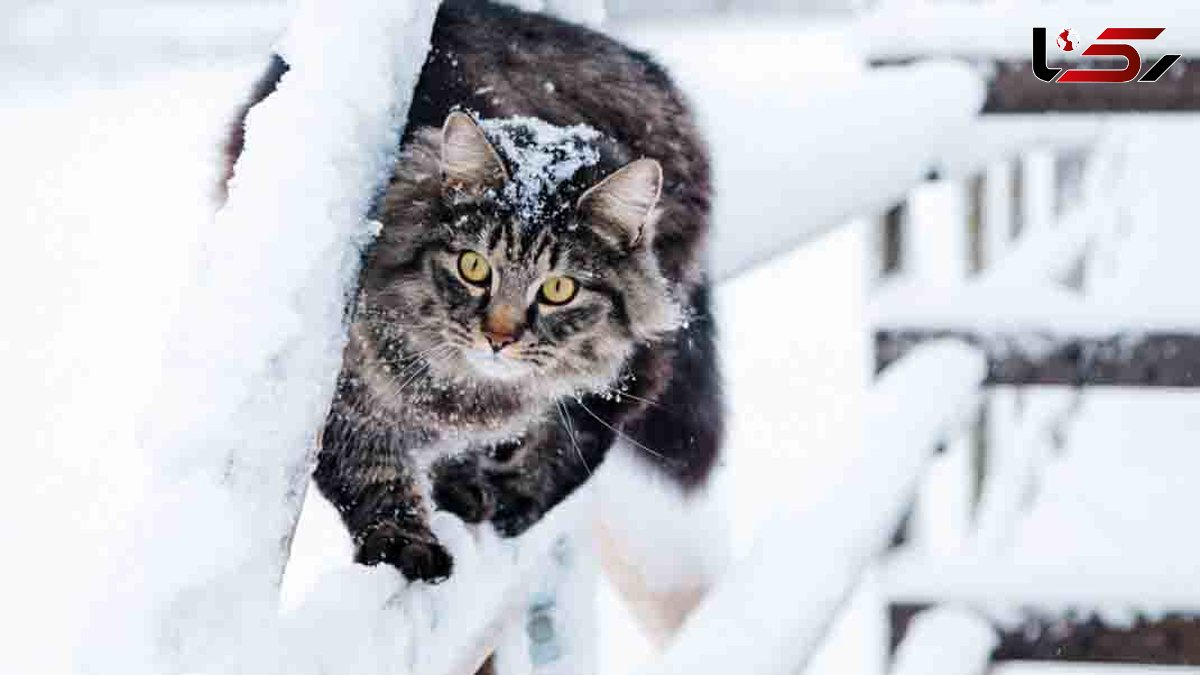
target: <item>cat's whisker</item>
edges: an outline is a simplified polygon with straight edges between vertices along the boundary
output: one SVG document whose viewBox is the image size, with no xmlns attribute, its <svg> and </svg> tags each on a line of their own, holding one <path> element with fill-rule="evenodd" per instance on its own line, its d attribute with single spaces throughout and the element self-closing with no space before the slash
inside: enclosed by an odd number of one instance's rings
<svg viewBox="0 0 1200 675">
<path fill-rule="evenodd" d="M 643 398 L 618 389 L 607 388 L 606 393 L 619 397 L 629 398 L 636 401 L 642 402 L 655 407 L 662 409 L 663 405 L 654 400 Z"/>
<path fill-rule="evenodd" d="M 470 342 L 471 336 L 470 332 L 464 327 L 454 324 L 448 324 L 447 329 L 454 335 L 466 342 Z"/>
<path fill-rule="evenodd" d="M 558 414 L 570 441 L 578 456 L 589 476 L 592 476 L 592 470 L 588 465 L 584 456 L 577 443 L 576 437 L 568 416 L 565 412 L 565 409 L 561 401 L 556 400 L 555 403 Z"/>
<path fill-rule="evenodd" d="M 395 369 L 390 378 L 393 381 L 404 378 L 414 370 L 420 367 L 426 363 L 426 359 L 424 355 L 419 357 L 414 357 L 404 360 L 399 363 L 399 367 Z"/>
<path fill-rule="evenodd" d="M 427 371 L 428 371 L 432 364 L 427 362 L 415 372 L 397 388 L 394 395 L 398 396 L 411 384 L 419 377 Z"/>
<path fill-rule="evenodd" d="M 573 401 L 598 422 L 618 435 L 634 445 L 666 463 L 670 461 L 666 456 L 646 446 L 605 421 L 593 412 L 577 398 Z"/>
<path fill-rule="evenodd" d="M 447 357 L 452 353 L 454 345 L 447 343 L 443 343 L 422 353 L 418 360 L 405 366 L 391 378 L 391 382 L 396 388 L 395 394 L 398 395 L 418 377 L 429 369 L 435 362 L 439 362 Z M 396 384 L 402 378 L 406 378 L 403 383 Z"/>
<path fill-rule="evenodd" d="M 403 363 L 410 363 L 420 358 L 425 355 L 444 348 L 450 346 L 451 343 L 443 342 L 434 346 L 408 355 L 400 361 Z"/>
<path fill-rule="evenodd" d="M 399 380 L 407 377 L 416 371 L 428 366 L 430 358 L 435 355 L 428 354 L 412 360 L 402 365 L 400 369 L 393 375 L 391 379 L 393 383 Z"/>
<path fill-rule="evenodd" d="M 619 397 L 626 397 L 637 401 L 642 402 L 660 409 L 667 409 L 663 404 L 657 401 L 637 396 L 613 387 L 605 387 L 602 392 Z M 578 373 L 583 373 L 580 369 L 564 362 L 562 365 Z"/>
</svg>

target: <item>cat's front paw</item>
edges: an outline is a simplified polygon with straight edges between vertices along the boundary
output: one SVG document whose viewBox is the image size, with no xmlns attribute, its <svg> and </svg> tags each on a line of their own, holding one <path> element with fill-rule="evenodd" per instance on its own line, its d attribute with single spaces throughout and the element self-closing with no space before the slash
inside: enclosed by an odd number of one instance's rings
<svg viewBox="0 0 1200 675">
<path fill-rule="evenodd" d="M 453 559 L 447 550 L 428 532 L 408 532 L 395 523 L 380 523 L 370 529 L 359 541 L 355 559 L 358 563 L 368 565 L 389 564 L 397 569 L 409 580 L 436 583 L 446 580 L 450 576 L 453 566 Z"/>
<path fill-rule="evenodd" d="M 438 468 L 435 477 L 433 489 L 434 504 L 440 509 L 456 515 L 467 523 L 478 523 L 486 521 L 493 516 L 496 506 L 495 496 L 490 485 L 486 483 L 477 466 L 467 461 L 446 463 Z"/>
</svg>

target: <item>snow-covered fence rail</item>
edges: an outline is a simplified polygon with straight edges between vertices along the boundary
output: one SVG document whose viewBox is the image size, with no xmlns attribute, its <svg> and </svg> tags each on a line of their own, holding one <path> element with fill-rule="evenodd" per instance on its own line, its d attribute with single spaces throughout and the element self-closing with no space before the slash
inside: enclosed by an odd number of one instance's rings
<svg viewBox="0 0 1200 675">
<path fill-rule="evenodd" d="M 879 212 L 899 201 L 937 167 L 938 158 L 950 153 L 979 110 L 982 93 L 978 77 L 954 63 L 929 63 L 895 70 L 863 73 L 821 88 L 821 96 L 799 96 L 776 83 L 756 79 L 737 84 L 722 83 L 723 97 L 701 98 L 700 112 L 714 146 L 717 199 L 714 216 L 715 275 L 720 278 L 731 276 L 863 214 Z M 728 103 L 769 85 L 774 93 L 756 92 L 756 99 L 780 99 L 754 108 L 768 111 L 777 121 L 759 125 L 745 123 L 745 109 Z M 937 96 L 917 97 L 907 95 L 913 91 L 936 91 Z M 707 107 L 706 100 L 722 100 L 724 105 Z"/>
<path fill-rule="evenodd" d="M 914 618 L 902 643 L 898 646 L 890 675 L 983 675 L 988 671 L 991 653 L 999 640 L 989 623 L 969 610 L 953 607 L 944 607 L 926 611 Z"/>
<path fill-rule="evenodd" d="M 906 642 L 920 617 L 933 608 L 945 605 L 968 608 L 1000 638 L 990 657 L 996 672 L 1009 672 L 1003 665 L 1019 663 L 1036 664 L 1052 661 L 1070 672 L 1105 673 L 1117 662 L 1157 665 L 1164 672 L 1178 672 L 1169 666 L 1195 665 L 1200 643 L 1200 615 L 1194 609 L 1200 605 L 1188 565 L 1173 567 L 1155 563 L 1144 565 L 1117 558 L 1100 564 L 1058 564 L 1062 561 L 997 559 L 982 555 L 946 561 L 903 555 L 884 566 L 882 576 L 891 600 L 892 642 Z"/>
<path fill-rule="evenodd" d="M 1101 312 L 1081 311 L 1070 305 L 1063 305 L 1063 311 L 1045 311 L 1035 316 L 1027 312 L 998 313 L 988 319 L 994 323 L 975 326 L 958 315 L 958 321 L 943 328 L 924 327 L 919 329 L 891 328 L 877 332 L 876 342 L 878 362 L 882 367 L 922 342 L 935 339 L 956 338 L 980 347 L 987 353 L 990 365 L 988 383 L 994 385 L 1135 386 L 1147 387 L 1200 388 L 1200 327 L 1148 330 L 1138 323 L 1114 321 L 1112 316 Z M 1077 331 L 1062 328 L 1064 321 L 1076 320 L 1090 327 Z"/>
<path fill-rule="evenodd" d="M 836 44 L 805 34 L 809 28 L 798 22 L 711 24 L 674 21 L 613 26 L 614 33 L 660 58 L 685 88 L 696 109 L 712 150 L 714 192 L 713 275 L 725 279 L 857 218 L 882 211 L 899 202 L 945 160 L 964 152 L 965 139 L 983 101 L 983 79 L 960 63 L 937 62 L 877 71 L 859 68 L 853 55 L 839 52 Z M 912 96 L 913 91 L 928 92 L 929 96 Z"/>
<path fill-rule="evenodd" d="M 912 638 L 912 617 L 944 603 L 965 604 L 984 613 L 1002 639 L 991 659 L 1193 664 L 1200 640 L 1200 622 L 1186 584 L 1156 560 L 1148 566 L 1121 556 L 1109 565 L 1055 565 L 1064 557 L 1026 549 L 1031 558 L 1018 564 L 1011 559 L 1018 534 L 1038 526 L 1042 506 L 1055 500 L 1047 458 L 1061 455 L 1066 431 L 1068 456 L 1080 457 L 1098 443 L 1074 439 L 1075 402 L 1103 397 L 1077 388 L 1101 385 L 1132 387 L 1200 387 L 1200 326 L 1168 286 L 1160 290 L 1144 283 L 1126 287 L 1110 283 L 1117 272 L 1148 274 L 1138 245 L 1147 230 L 1173 231 L 1176 224 L 1156 222 L 1166 211 L 1145 207 L 1171 191 L 1159 184 L 1147 199 L 1147 185 L 1165 181 L 1152 164 L 1129 170 L 1127 157 L 1137 149 L 1123 123 L 1109 117 L 1083 153 L 1062 153 L 1043 137 L 1017 166 L 1012 215 L 1026 214 L 1002 224 L 997 237 L 1001 254 L 972 276 L 930 280 L 900 279 L 882 284 L 875 303 L 877 364 L 881 368 L 928 340 L 955 338 L 973 344 L 988 356 L 988 385 L 1017 385 L 988 390 L 970 465 L 952 482 L 974 486 L 979 498 L 967 512 L 970 534 L 949 550 L 914 543 L 892 556 L 883 576 L 891 607 L 893 644 Z M 1060 191 L 1056 205 L 1027 209 L 1031 191 L 1059 190 L 1082 160 L 1082 189 Z M 942 221 L 957 232 L 978 231 L 977 212 L 965 208 Z M 1053 130 L 1065 121 L 1060 117 L 1003 118 L 1005 123 Z M 964 247 L 942 249 L 944 255 L 966 256 Z M 1067 385 L 1049 391 L 1027 385 Z M 1107 514 L 1093 525 L 1108 529 Z M 1098 118 L 1074 118 L 1070 122 L 1094 123 Z M 1128 100 L 1124 109 L 1147 107 Z M 1161 258 L 1169 246 L 1156 242 Z M 1172 283 L 1184 275 L 1160 276 Z"/>
<path fill-rule="evenodd" d="M 367 215 L 377 190 L 389 174 L 419 70 L 424 62 L 437 3 L 433 0 L 343 3 L 311 0 L 301 3 L 279 50 L 292 67 L 273 95 L 252 110 L 247 121 L 247 143 L 226 201 L 205 237 L 204 259 L 178 317 L 146 443 L 155 468 L 147 512 L 153 518 L 136 556 L 145 575 L 136 598 L 124 598 L 124 610 L 145 605 L 126 637 L 142 644 L 128 645 L 112 666 L 97 665 L 96 672 L 131 672 L 130 655 L 145 654 L 147 672 L 248 672 L 276 661 L 265 653 L 278 644 L 278 586 L 307 485 L 319 429 L 332 396 L 344 341 L 344 302 L 356 278 L 360 249 L 374 234 Z"/>
<path fill-rule="evenodd" d="M 984 376 L 984 363 L 977 352 L 956 342 L 928 344 L 887 370 L 870 392 L 865 427 L 870 433 L 862 446 L 844 454 L 840 484 L 832 485 L 807 510 L 781 515 L 765 530 L 753 551 L 724 578 L 689 618 L 661 660 L 645 671 L 646 675 L 693 672 L 750 673 L 757 675 L 791 675 L 808 661 L 864 570 L 885 548 L 904 515 L 920 475 L 935 447 L 956 433 Z"/>
<path fill-rule="evenodd" d="M 1018 240 L 1007 254 L 979 277 L 958 285 L 929 284 L 918 280 L 896 282 L 881 290 L 872 303 L 877 367 L 882 368 L 925 340 L 953 337 L 978 346 L 989 358 L 988 384 L 1098 386 L 1200 387 L 1200 324 L 1185 307 L 1162 307 L 1162 303 L 1116 304 L 1078 290 L 1095 240 L 1100 233 L 1111 229 L 1122 210 L 1112 206 L 1109 181 L 1095 182 L 1060 223 L 1037 227 Z M 966 231 L 966 223 L 945 223 Z M 1103 163 L 1104 157 L 1096 157 L 1092 163 Z"/>
</svg>

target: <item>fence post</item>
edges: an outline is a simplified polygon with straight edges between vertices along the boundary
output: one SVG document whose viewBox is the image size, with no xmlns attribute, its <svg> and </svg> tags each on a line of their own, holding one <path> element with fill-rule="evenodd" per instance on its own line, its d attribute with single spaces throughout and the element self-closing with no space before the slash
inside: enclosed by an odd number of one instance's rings
<svg viewBox="0 0 1200 675">
<path fill-rule="evenodd" d="M 982 675 L 987 671 L 992 651 L 999 645 L 999 639 L 994 629 L 981 617 L 966 609 L 950 607 L 942 607 L 923 612 L 914 619 L 896 653 L 891 675 Z"/>
</svg>

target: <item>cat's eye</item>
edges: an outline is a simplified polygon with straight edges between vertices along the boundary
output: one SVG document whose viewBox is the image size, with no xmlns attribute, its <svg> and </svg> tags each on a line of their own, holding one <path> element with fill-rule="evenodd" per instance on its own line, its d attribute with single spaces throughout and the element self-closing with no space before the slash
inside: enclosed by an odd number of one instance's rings
<svg viewBox="0 0 1200 675">
<path fill-rule="evenodd" d="M 575 280 L 566 276 L 554 276 L 545 280 L 541 286 L 539 300 L 545 304 L 552 305 L 562 305 L 571 301 L 577 293 L 577 284 Z"/>
<path fill-rule="evenodd" d="M 486 285 L 491 275 L 491 267 L 487 260 L 480 254 L 474 251 L 465 251 L 459 255 L 458 264 L 458 271 L 460 275 L 466 282 L 479 286 Z"/>
</svg>

